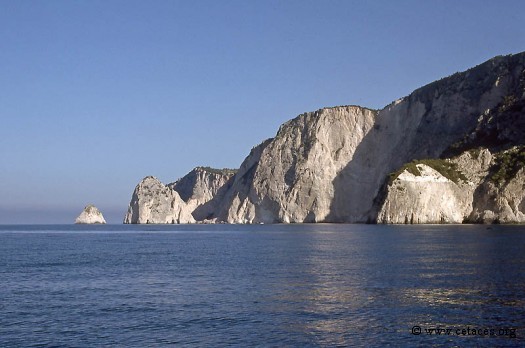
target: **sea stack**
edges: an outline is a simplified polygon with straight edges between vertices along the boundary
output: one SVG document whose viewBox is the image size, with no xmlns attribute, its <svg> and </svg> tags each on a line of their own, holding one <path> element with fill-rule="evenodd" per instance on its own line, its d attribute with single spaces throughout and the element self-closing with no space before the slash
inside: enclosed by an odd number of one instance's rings
<svg viewBox="0 0 525 348">
<path fill-rule="evenodd" d="M 75 219 L 75 224 L 106 224 L 106 222 L 101 212 L 94 205 L 90 204 L 84 208 L 84 209 L 79 216 Z"/>
</svg>

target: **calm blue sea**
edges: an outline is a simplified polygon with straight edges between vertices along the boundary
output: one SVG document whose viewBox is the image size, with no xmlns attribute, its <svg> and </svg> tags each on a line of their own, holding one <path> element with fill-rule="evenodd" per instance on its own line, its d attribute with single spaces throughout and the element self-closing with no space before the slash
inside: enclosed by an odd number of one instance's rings
<svg viewBox="0 0 525 348">
<path fill-rule="evenodd" d="M 525 346 L 525 226 L 409 226 L 300 224 L 294 225 L 172 225 L 168 226 L 142 225 L 73 226 L 65 225 L 0 226 L 0 347 L 77 347 L 112 346 L 135 347 L 171 345 L 205 347 L 239 346 L 299 347 L 366 346 Z"/>
</svg>

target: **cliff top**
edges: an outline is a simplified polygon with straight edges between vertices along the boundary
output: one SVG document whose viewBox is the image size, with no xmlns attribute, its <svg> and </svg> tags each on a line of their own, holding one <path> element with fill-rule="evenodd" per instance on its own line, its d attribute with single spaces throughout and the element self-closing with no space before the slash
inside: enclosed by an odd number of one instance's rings
<svg viewBox="0 0 525 348">
<path fill-rule="evenodd" d="M 94 205 L 93 204 L 89 204 L 85 206 L 84 211 L 88 213 L 95 213 L 99 212 L 98 208 Z"/>
<path fill-rule="evenodd" d="M 225 168 L 220 169 L 218 168 L 213 168 L 206 166 L 199 166 L 195 168 L 194 169 L 194 170 L 199 171 L 203 171 L 214 174 L 223 175 L 233 175 L 238 171 L 237 169 Z"/>
</svg>

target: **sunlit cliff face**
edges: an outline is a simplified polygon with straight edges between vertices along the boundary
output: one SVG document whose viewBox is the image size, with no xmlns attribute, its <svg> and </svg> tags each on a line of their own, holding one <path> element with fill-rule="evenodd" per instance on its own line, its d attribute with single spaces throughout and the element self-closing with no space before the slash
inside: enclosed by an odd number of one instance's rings
<svg viewBox="0 0 525 348">
<path fill-rule="evenodd" d="M 525 105 L 525 53 L 495 58 L 465 72 L 456 74 L 425 86 L 377 111 L 357 106 L 340 106 L 303 114 L 283 124 L 275 136 L 254 148 L 242 164 L 238 172 L 220 180 L 185 180 L 184 191 L 188 193 L 181 203 L 167 198 L 153 206 L 146 204 L 146 197 L 130 205 L 126 222 L 165 223 L 169 221 L 247 223 L 300 223 L 307 222 L 460 223 L 464 221 L 487 222 L 525 222 L 523 191 L 519 171 L 514 171 L 507 181 L 512 184 L 512 190 L 491 186 L 489 173 L 497 163 L 483 158 L 466 155 L 473 149 L 484 149 L 494 154 L 525 142 L 525 131 L 519 131 L 521 125 L 525 126 L 521 111 Z M 392 175 L 414 160 L 422 161 L 416 175 L 401 170 L 395 178 L 396 186 L 390 185 Z M 164 213 L 155 218 L 155 213 L 148 219 L 136 219 L 138 208 L 143 215 L 153 208 Z M 486 163 L 485 173 L 475 173 L 470 168 L 479 166 L 479 161 Z M 499 203 L 494 206 L 488 196 L 496 196 Z M 166 194 L 166 188 L 159 186 L 159 197 Z M 176 193 L 177 184 L 167 187 Z M 428 162 L 439 159 L 443 162 Z"/>
</svg>

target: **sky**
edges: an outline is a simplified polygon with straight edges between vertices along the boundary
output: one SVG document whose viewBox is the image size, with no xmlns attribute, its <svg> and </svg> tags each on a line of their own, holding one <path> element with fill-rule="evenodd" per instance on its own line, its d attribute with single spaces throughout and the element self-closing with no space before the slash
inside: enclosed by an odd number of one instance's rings
<svg viewBox="0 0 525 348">
<path fill-rule="evenodd" d="M 479 64 L 495 56 L 525 51 L 525 2 L 520 0 L 485 1 L 481 0 L 376 1 L 334 0 L 170 1 L 58 0 L 38 1 L 0 0 L 0 224 L 23 223 L 72 223 L 87 203 L 95 204 L 110 223 L 121 223 L 134 188 L 143 177 L 153 175 L 165 183 L 173 182 L 197 166 L 237 168 L 253 146 L 275 135 L 280 124 L 304 112 L 337 105 L 359 105 L 378 109 L 428 83 Z"/>
</svg>

